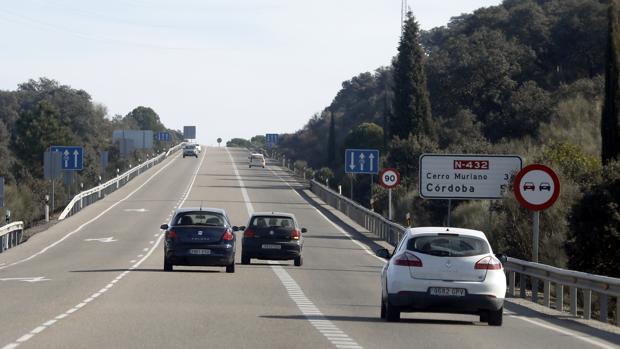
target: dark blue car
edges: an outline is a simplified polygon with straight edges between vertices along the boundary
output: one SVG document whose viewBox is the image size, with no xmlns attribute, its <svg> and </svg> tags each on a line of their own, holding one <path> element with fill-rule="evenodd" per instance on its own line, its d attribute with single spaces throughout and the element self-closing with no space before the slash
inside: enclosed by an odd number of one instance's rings
<svg viewBox="0 0 620 349">
<path fill-rule="evenodd" d="M 182 208 L 177 209 L 170 223 L 162 225 L 161 229 L 165 230 L 164 257 L 164 271 L 172 271 L 174 265 L 195 266 L 219 266 L 226 267 L 226 273 L 234 273 L 235 267 L 236 238 L 234 232 L 238 231 L 237 227 L 231 225 L 225 210 L 214 208 Z"/>
</svg>

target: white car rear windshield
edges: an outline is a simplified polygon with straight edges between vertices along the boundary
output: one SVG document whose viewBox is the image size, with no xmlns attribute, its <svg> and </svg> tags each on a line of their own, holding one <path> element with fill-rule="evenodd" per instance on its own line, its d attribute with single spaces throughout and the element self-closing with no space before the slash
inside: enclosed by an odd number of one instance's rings
<svg viewBox="0 0 620 349">
<path fill-rule="evenodd" d="M 488 243 L 484 240 L 475 237 L 467 236 L 461 236 L 457 234 L 440 234 L 436 235 L 420 236 L 411 238 L 407 244 L 407 250 L 414 251 L 420 253 L 443 257 L 464 257 L 488 254 L 490 250 Z"/>
</svg>

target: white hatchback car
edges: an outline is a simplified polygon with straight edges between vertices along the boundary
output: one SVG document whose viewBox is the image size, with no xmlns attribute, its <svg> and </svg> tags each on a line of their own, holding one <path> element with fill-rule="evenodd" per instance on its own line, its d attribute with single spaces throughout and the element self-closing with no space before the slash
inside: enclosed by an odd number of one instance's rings
<svg viewBox="0 0 620 349">
<path fill-rule="evenodd" d="M 457 228 L 433 227 L 408 228 L 392 255 L 385 249 L 378 250 L 377 255 L 389 260 L 383 268 L 381 276 L 382 293 L 381 302 L 381 317 L 389 321 L 399 321 L 401 312 L 436 312 L 480 315 L 480 321 L 493 326 L 501 326 L 504 300 L 506 289 L 506 279 L 501 260 L 505 258 L 501 255 L 495 256 L 484 234 L 480 231 Z"/>
<path fill-rule="evenodd" d="M 254 166 L 265 168 L 266 163 L 263 154 L 257 153 L 253 153 L 255 154 L 250 154 L 249 159 L 249 168 L 251 168 Z"/>
</svg>

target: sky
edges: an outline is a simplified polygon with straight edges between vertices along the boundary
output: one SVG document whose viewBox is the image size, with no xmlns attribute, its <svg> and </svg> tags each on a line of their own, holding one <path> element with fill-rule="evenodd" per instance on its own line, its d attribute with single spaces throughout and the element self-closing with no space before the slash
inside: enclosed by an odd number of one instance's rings
<svg viewBox="0 0 620 349">
<path fill-rule="evenodd" d="M 167 128 L 181 129 L 186 125 L 196 125 L 199 143 L 214 145 L 218 137 L 228 140 L 235 137 L 247 138 L 264 133 L 291 133 L 302 128 L 311 117 L 329 105 L 345 81 L 357 75 L 389 64 L 396 53 L 400 34 L 401 0 L 317 0 L 309 1 L 287 0 L 105 0 L 0 0 L 0 31 L 2 35 L 0 54 L 0 90 L 15 90 L 20 83 L 41 77 L 51 78 L 71 87 L 87 91 L 95 102 L 106 106 L 110 117 L 118 114 L 125 115 L 138 105 L 154 108 Z M 408 4 L 423 30 L 446 25 L 452 17 L 484 7 L 498 5 L 502 0 L 408 0 Z"/>
</svg>

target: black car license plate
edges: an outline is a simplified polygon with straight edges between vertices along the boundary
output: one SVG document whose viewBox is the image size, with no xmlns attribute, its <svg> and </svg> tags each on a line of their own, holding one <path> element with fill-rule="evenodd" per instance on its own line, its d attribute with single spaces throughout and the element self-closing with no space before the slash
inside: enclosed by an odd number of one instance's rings
<svg viewBox="0 0 620 349">
<path fill-rule="evenodd" d="M 207 255 L 211 254 L 211 250 L 207 249 L 190 249 L 189 252 L 190 254 L 197 255 Z"/>
<path fill-rule="evenodd" d="M 430 295 L 435 296 L 443 296 L 464 297 L 466 294 L 466 290 L 462 288 L 458 288 L 438 287 L 430 287 L 429 290 Z"/>
</svg>

